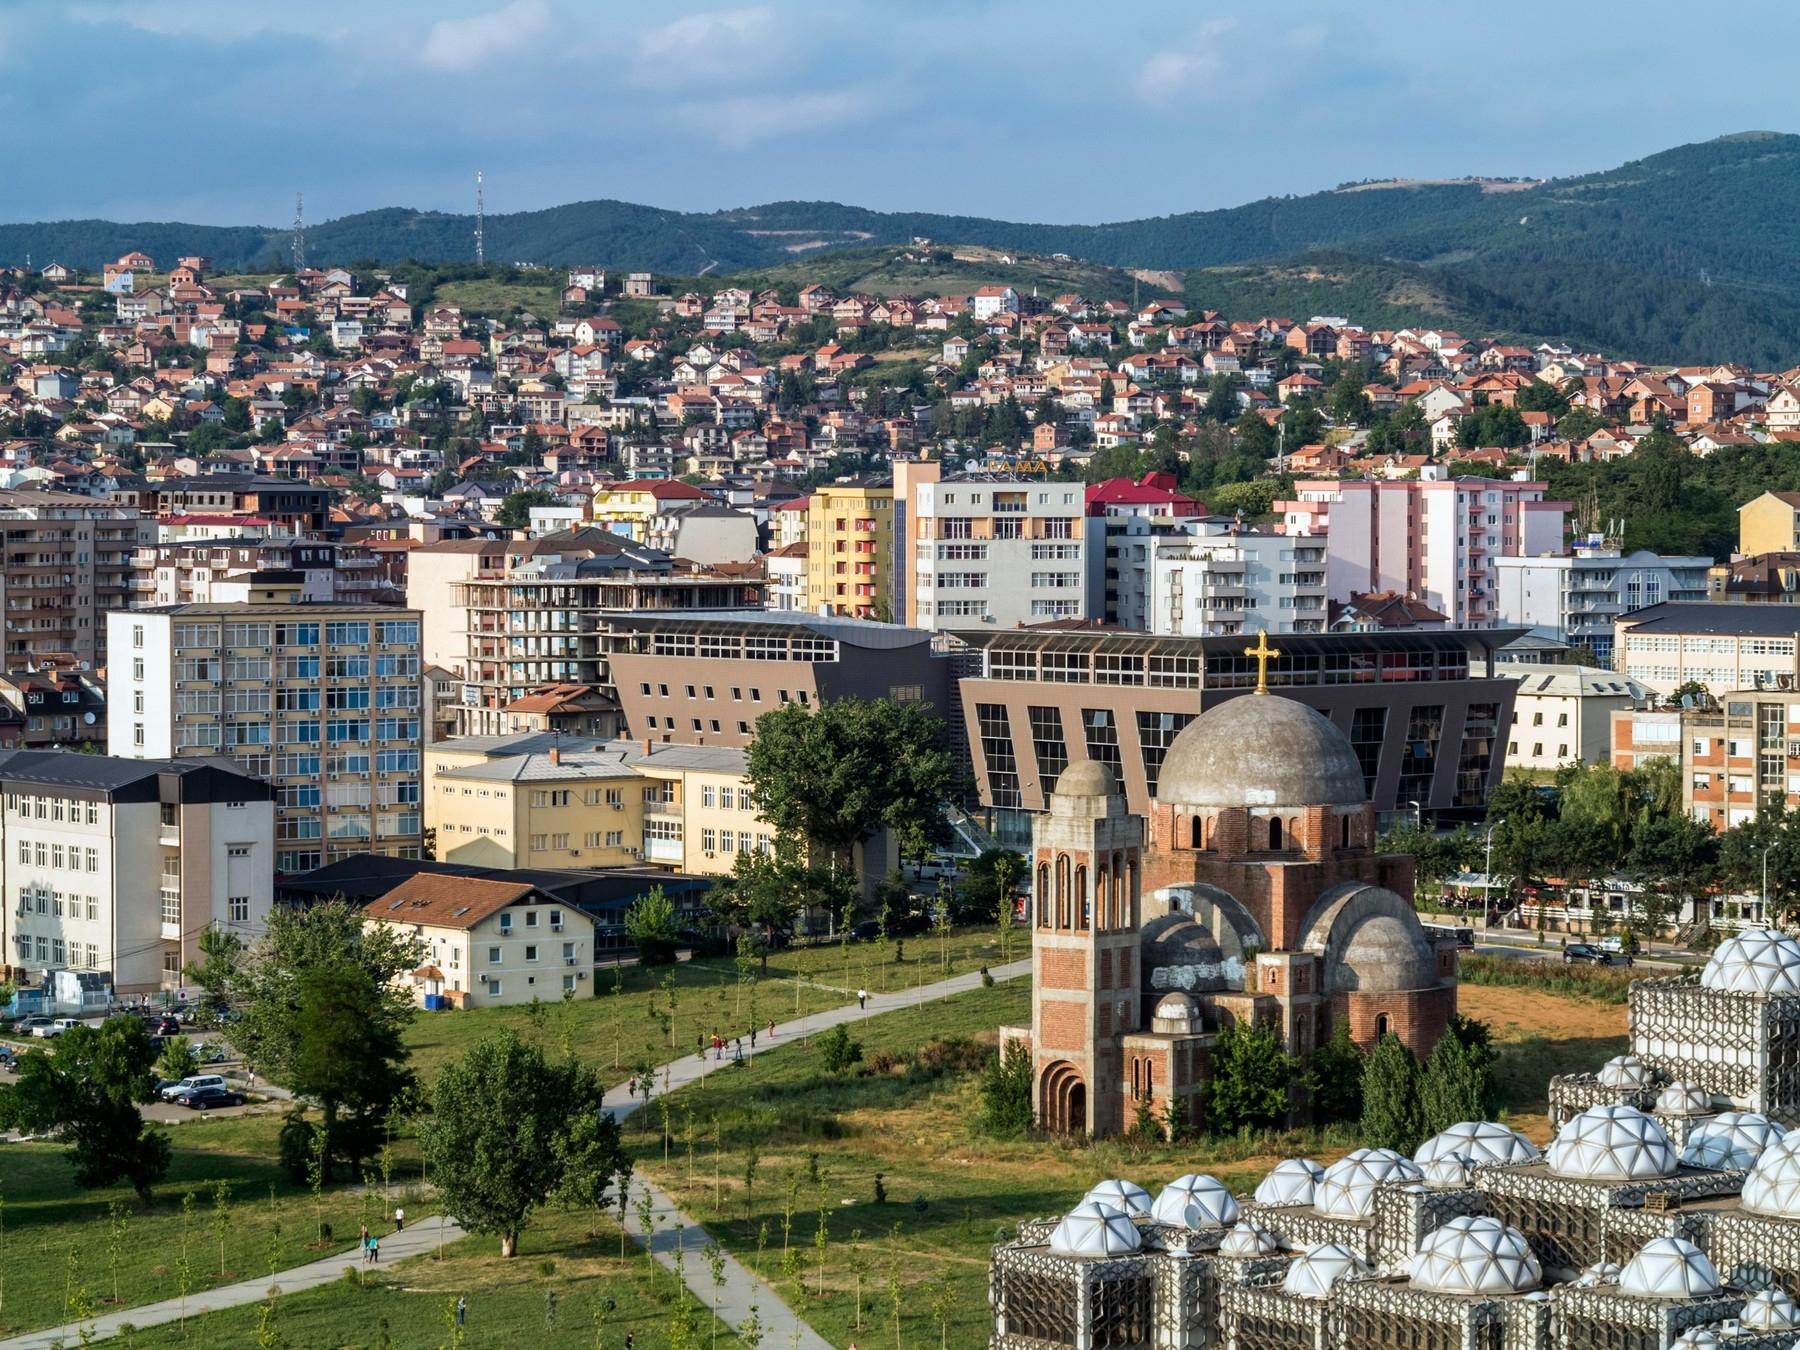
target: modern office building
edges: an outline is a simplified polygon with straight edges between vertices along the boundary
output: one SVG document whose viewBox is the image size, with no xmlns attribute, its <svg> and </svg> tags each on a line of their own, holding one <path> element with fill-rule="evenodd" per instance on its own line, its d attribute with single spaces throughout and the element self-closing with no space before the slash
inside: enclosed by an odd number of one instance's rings
<svg viewBox="0 0 1800 1350">
<path fill-rule="evenodd" d="M 1589 647 L 1602 665 L 1612 661 L 1615 620 L 1624 615 L 1665 602 L 1707 600 L 1707 574 L 1713 560 L 1703 556 L 1662 556 L 1644 549 L 1628 554 L 1597 539 L 1578 541 L 1570 553 L 1546 556 L 1505 556 L 1494 559 L 1496 612 L 1503 623 L 1523 627 L 1538 635 Z"/>
<path fill-rule="evenodd" d="M 110 677 L 109 753 L 139 759 L 228 757 L 241 771 L 276 785 L 276 867 L 283 872 L 303 871 L 361 850 L 415 857 L 421 848 L 422 673 L 419 654 L 421 618 L 416 610 L 357 604 L 300 604 L 269 598 L 239 603 L 168 606 L 108 615 L 109 640 L 115 645 Z"/>
<path fill-rule="evenodd" d="M 211 760 L 131 759 L 61 751 L 0 752 L 0 883 L 4 965 L 17 972 L 68 969 L 109 973 L 116 993 L 140 993 L 182 986 L 184 965 L 199 958 L 198 937 L 209 927 L 222 927 L 249 941 L 261 933 L 273 901 L 274 805 L 270 785 Z"/>
<path fill-rule="evenodd" d="M 808 542 L 806 608 L 813 613 L 823 612 L 867 619 L 888 620 L 895 612 L 895 577 L 891 561 L 893 556 L 895 497 L 892 479 L 872 476 L 818 487 L 809 498 L 806 529 Z"/>
<path fill-rule="evenodd" d="M 19 489 L 0 491 L 0 612 L 4 617 L 4 650 L 0 654 L 0 668 L 9 673 L 31 670 L 59 660 L 90 669 L 106 664 L 105 613 L 137 603 L 145 592 L 133 560 L 138 548 L 155 540 L 155 525 L 132 506 L 58 492 Z"/>
<path fill-rule="evenodd" d="M 1164 756 L 1178 733 L 1202 711 L 1255 688 L 1257 667 L 1242 637 L 1166 637 L 1092 627 L 960 632 L 979 655 L 979 669 L 959 680 L 960 698 L 981 802 L 994 809 L 998 831 L 1009 841 L 1028 839 L 1031 813 L 1044 811 L 1061 770 L 1086 759 L 1100 760 L 1113 772 L 1135 814 L 1149 812 Z M 1362 766 L 1369 798 L 1383 814 L 1401 812 L 1448 821 L 1477 819 L 1504 766 L 1502 730 L 1509 725 L 1518 682 L 1497 673 L 1498 651 L 1518 630 L 1437 630 L 1292 635 L 1281 638 L 1268 677 L 1275 694 L 1298 699 L 1323 713 L 1348 736 Z"/>
<path fill-rule="evenodd" d="M 1519 681 L 1507 742 L 1506 768 L 1546 772 L 1571 763 L 1591 764 L 1609 762 L 1612 754 L 1612 714 L 1639 705 L 1651 692 L 1635 681 L 1610 670 L 1571 664 L 1542 665 L 1505 662 L 1496 667 L 1498 674 Z"/>
<path fill-rule="evenodd" d="M 1567 503 L 1545 500 L 1545 483 L 1478 478 L 1431 477 L 1414 480 L 1306 480 L 1295 483 L 1296 500 L 1275 503 L 1285 532 L 1327 535 L 1327 589 L 1332 600 L 1347 600 L 1351 594 L 1390 590 L 1416 595 L 1460 627 L 1495 627 L 1505 622 L 1495 603 L 1499 557 L 1554 554 L 1562 551 Z"/>
<path fill-rule="evenodd" d="M 1663 604 L 1620 616 L 1615 622 L 1613 668 L 1664 696 L 1687 684 L 1697 684 L 1716 699 L 1730 691 L 1751 688 L 1793 690 L 1800 675 L 1800 611 L 1785 605 L 1683 602 Z"/>
<path fill-rule="evenodd" d="M 608 616 L 620 639 L 612 657 L 619 698 L 632 737 L 665 743 L 745 748 L 751 742 L 756 718 L 791 701 L 810 707 L 841 696 L 921 702 L 936 708 L 956 730 L 960 722 L 952 697 L 952 660 L 935 652 L 932 634 L 917 628 L 810 613 L 741 610 L 711 614 L 623 614 Z"/>
</svg>

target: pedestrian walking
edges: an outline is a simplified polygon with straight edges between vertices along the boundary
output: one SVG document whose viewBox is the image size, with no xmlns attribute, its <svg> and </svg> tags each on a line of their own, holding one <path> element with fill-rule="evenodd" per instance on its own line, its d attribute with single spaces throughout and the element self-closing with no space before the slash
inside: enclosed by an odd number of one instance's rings
<svg viewBox="0 0 1800 1350">
<path fill-rule="evenodd" d="M 396 1233 L 402 1231 L 405 1217 L 403 1208 L 397 1206 L 394 1212 L 394 1225 Z"/>
<path fill-rule="evenodd" d="M 776 1026 L 775 1021 L 771 1018 L 767 1031 L 768 1038 L 774 1039 L 776 1035 Z"/>
<path fill-rule="evenodd" d="M 379 1258 L 379 1238 L 372 1234 L 369 1243 L 369 1258 L 371 1264 L 378 1264 Z"/>
<path fill-rule="evenodd" d="M 370 1230 L 367 1223 L 362 1223 L 360 1230 L 359 1244 L 366 1249 L 367 1244 L 370 1236 Z"/>
<path fill-rule="evenodd" d="M 466 1324 L 466 1298 L 458 1296 L 455 1307 L 455 1321 L 458 1328 Z"/>
<path fill-rule="evenodd" d="M 860 1009 L 866 1009 L 866 1005 L 868 996 L 866 989 L 858 987 L 857 996 Z"/>
<path fill-rule="evenodd" d="M 751 1043 L 752 1050 L 754 1050 L 756 1044 L 757 1032 L 756 1026 L 752 1025 L 749 1030 L 749 1034 Z"/>
</svg>

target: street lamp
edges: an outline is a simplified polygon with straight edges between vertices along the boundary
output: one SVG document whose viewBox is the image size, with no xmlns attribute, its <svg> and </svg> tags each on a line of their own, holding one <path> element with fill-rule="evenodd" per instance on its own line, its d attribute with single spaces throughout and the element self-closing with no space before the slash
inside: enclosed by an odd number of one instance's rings
<svg viewBox="0 0 1800 1350">
<path fill-rule="evenodd" d="M 1485 836 L 1485 855 L 1483 879 L 1484 885 L 1483 893 L 1484 927 L 1486 926 L 1491 909 L 1492 897 L 1492 845 L 1494 828 L 1504 820 L 1489 820 Z"/>
<path fill-rule="evenodd" d="M 1759 922 L 1767 922 L 1768 900 L 1768 863 L 1769 853 L 1775 845 L 1772 841 L 1761 850 L 1761 872 L 1762 870 Z"/>
</svg>

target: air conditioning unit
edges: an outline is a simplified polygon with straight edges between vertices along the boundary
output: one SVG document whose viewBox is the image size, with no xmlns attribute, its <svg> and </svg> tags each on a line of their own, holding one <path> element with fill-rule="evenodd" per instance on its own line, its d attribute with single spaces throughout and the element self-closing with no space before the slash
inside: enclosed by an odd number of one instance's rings
<svg viewBox="0 0 1800 1350">
<path fill-rule="evenodd" d="M 578 965 L 578 958 L 574 957 L 565 958 L 565 965 L 572 967 Z"/>
<path fill-rule="evenodd" d="M 578 972 L 576 978 L 579 980 L 585 980 L 587 977 L 587 971 L 583 970 Z"/>
</svg>

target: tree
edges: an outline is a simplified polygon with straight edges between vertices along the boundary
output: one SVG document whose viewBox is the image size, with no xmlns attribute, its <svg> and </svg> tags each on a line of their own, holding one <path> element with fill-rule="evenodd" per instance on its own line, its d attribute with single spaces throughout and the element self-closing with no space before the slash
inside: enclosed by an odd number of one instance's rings
<svg viewBox="0 0 1800 1350">
<path fill-rule="evenodd" d="M 1419 1066 L 1411 1051 L 1392 1032 L 1382 1035 L 1366 1062 L 1363 1077 L 1363 1107 L 1359 1131 L 1365 1147 L 1385 1148 L 1410 1155 L 1425 1138 L 1424 1118 L 1419 1097 Z"/>
<path fill-rule="evenodd" d="M 1348 1021 L 1339 1019 L 1329 1039 L 1312 1053 L 1307 1066 L 1314 1122 L 1321 1125 L 1357 1119 L 1361 1110 L 1364 1057 L 1350 1035 Z"/>
<path fill-rule="evenodd" d="M 243 954 L 244 944 L 236 933 L 216 925 L 210 925 L 199 934 L 198 943 L 201 959 L 187 964 L 184 970 L 186 977 L 204 991 L 204 1004 L 214 1011 L 222 1011 L 228 1004 L 231 983 Z"/>
<path fill-rule="evenodd" d="M 1030 1130 L 1035 1122 L 1033 1099 L 1034 1070 L 1031 1055 L 1023 1043 L 1015 1040 L 1007 1043 L 996 1058 L 984 1067 L 981 1085 L 983 1129 L 990 1134 L 1001 1137 L 1018 1137 Z"/>
<path fill-rule="evenodd" d="M 487 1037 L 441 1071 L 431 1093 L 432 1113 L 422 1127 L 422 1144 L 445 1208 L 469 1231 L 498 1235 L 503 1258 L 516 1255 L 518 1238 L 534 1210 L 558 1194 L 578 1193 L 584 1202 L 598 1207 L 605 1199 L 605 1187 L 630 1174 L 612 1117 L 602 1111 L 602 1085 L 592 1069 L 575 1061 L 548 1063 L 541 1050 L 508 1030 Z"/>
<path fill-rule="evenodd" d="M 365 1158 L 377 1150 L 382 1127 L 397 1098 L 411 1086 L 414 1076 L 404 1067 L 407 1054 L 397 1023 L 382 1015 L 382 993 L 356 967 L 310 968 L 301 975 L 297 1029 L 298 1049 L 287 1079 L 294 1093 L 318 1101 L 327 1150 L 324 1164 L 329 1185 L 334 1157 Z"/>
<path fill-rule="evenodd" d="M 862 1061 L 863 1049 L 861 1043 L 851 1038 L 846 1027 L 839 1023 L 819 1038 L 822 1062 L 825 1071 L 835 1076 L 841 1075 L 852 1065 Z"/>
<path fill-rule="evenodd" d="M 793 702 L 759 717 L 748 753 L 747 776 L 758 812 L 780 832 L 806 844 L 812 863 L 828 861 L 850 871 L 855 848 L 884 828 L 930 844 L 945 835 L 941 806 L 957 781 L 957 767 L 940 717 L 923 704 L 844 697 L 823 702 L 813 711 Z"/>
<path fill-rule="evenodd" d="M 1014 890 L 1017 880 L 1027 872 L 1024 856 L 1013 850 L 998 847 L 986 850 L 968 863 L 958 882 L 953 914 L 959 922 L 1000 922 L 1004 914 L 1005 931 L 1011 927 Z"/>
<path fill-rule="evenodd" d="M 163 1079 L 178 1081 L 197 1073 L 199 1069 L 198 1057 L 190 1041 L 182 1037 L 173 1037 L 165 1041 L 155 1066 L 155 1073 Z"/>
<path fill-rule="evenodd" d="M 1430 1054 L 1418 1078 L 1418 1098 L 1424 1135 L 1434 1135 L 1458 1123 L 1492 1119 L 1496 1106 L 1493 1067 L 1496 1058 L 1486 1025 L 1460 1016 L 1455 1017 Z"/>
<path fill-rule="evenodd" d="M 1289 1088 L 1296 1078 L 1297 1062 L 1283 1050 L 1273 1023 L 1250 1024 L 1238 1020 L 1220 1034 L 1214 1054 L 1208 1125 L 1215 1135 L 1271 1126 L 1285 1117 L 1290 1105 Z"/>
<path fill-rule="evenodd" d="M 769 852 L 755 851 L 736 854 L 731 875 L 718 881 L 707 894 L 707 905 L 721 925 L 736 929 L 755 928 L 761 936 L 760 950 L 766 972 L 767 953 L 776 935 L 790 933 L 815 889 L 818 873 L 806 864 L 797 841 L 779 837 Z"/>
<path fill-rule="evenodd" d="M 530 525 L 530 510 L 535 507 L 547 507 L 555 504 L 555 495 L 546 489 L 532 488 L 511 492 L 502 501 L 494 517 L 495 523 L 503 528 L 514 529 L 524 529 Z"/>
<path fill-rule="evenodd" d="M 1643 887 L 1643 897 L 1638 918 L 1648 938 L 1671 917 L 1676 915 L 1713 880 L 1719 868 L 1722 841 L 1709 825 L 1677 811 L 1648 820 L 1636 830 L 1625 863 L 1626 874 Z M 1760 861 L 1758 857 L 1757 880 L 1760 887 Z"/>
<path fill-rule="evenodd" d="M 654 886 L 627 909 L 624 919 L 625 934 L 638 949 L 641 962 L 646 965 L 671 964 L 675 959 L 679 930 L 674 904 L 659 884 Z"/>
<path fill-rule="evenodd" d="M 82 1024 L 62 1032 L 50 1051 L 32 1050 L 20 1060 L 16 1083 L 0 1085 L 0 1128 L 52 1134 L 68 1144 L 76 1185 L 92 1189 L 128 1182 L 145 1205 L 152 1199 L 151 1187 L 167 1173 L 172 1153 L 166 1135 L 146 1128 L 137 1104 L 153 1099 L 155 1080 L 152 1069 L 156 1055 L 144 1022 L 138 1017 L 116 1016 L 95 1027 Z"/>
</svg>

